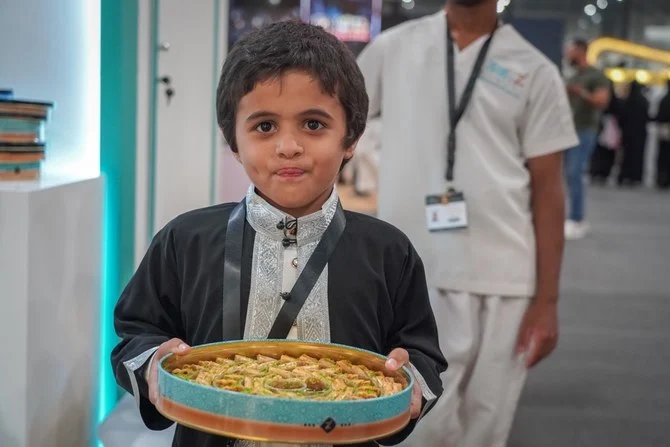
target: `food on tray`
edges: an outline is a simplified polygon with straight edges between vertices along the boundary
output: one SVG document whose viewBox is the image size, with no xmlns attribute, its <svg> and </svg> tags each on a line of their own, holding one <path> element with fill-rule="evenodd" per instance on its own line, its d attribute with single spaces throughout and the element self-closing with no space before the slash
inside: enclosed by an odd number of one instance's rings
<svg viewBox="0 0 670 447">
<path fill-rule="evenodd" d="M 403 390 L 403 384 L 379 371 L 373 371 L 362 365 L 353 364 L 346 360 L 318 359 L 304 354 L 297 358 L 283 355 L 278 359 L 258 354 L 255 358 L 235 354 L 234 358 L 218 358 L 214 361 L 206 360 L 200 361 L 196 364 L 187 364 L 170 371 L 173 375 L 195 383 L 241 393 L 288 398 L 332 401 L 339 400 L 358 400 L 375 398 L 394 394 Z"/>
</svg>

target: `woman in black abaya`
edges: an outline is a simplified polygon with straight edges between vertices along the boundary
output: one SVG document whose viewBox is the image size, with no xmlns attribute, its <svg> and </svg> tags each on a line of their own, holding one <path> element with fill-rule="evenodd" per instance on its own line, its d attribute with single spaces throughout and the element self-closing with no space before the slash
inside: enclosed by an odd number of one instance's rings
<svg viewBox="0 0 670 447">
<path fill-rule="evenodd" d="M 658 124 L 659 134 L 659 144 L 656 174 L 656 184 L 659 189 L 670 189 L 670 81 L 668 81 L 668 88 L 666 94 L 659 104 L 658 112 L 655 120 Z"/>
<path fill-rule="evenodd" d="M 618 180 L 618 184 L 624 186 L 637 186 L 641 184 L 643 179 L 644 156 L 647 137 L 647 124 L 649 120 L 649 102 L 643 93 L 641 84 L 635 81 L 631 85 L 630 92 L 628 98 L 624 101 L 621 112 L 621 117 L 623 156 Z"/>
</svg>

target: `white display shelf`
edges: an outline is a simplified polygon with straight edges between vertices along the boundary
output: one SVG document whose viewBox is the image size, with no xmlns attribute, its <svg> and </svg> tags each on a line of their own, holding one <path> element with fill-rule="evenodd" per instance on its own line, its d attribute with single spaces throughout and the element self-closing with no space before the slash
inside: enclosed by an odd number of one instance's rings
<svg viewBox="0 0 670 447">
<path fill-rule="evenodd" d="M 88 446 L 92 435 L 97 379 L 98 323 L 101 283 L 103 178 L 79 180 L 51 178 L 27 182 L 0 182 L 0 313 L 0 339 L 5 344 L 0 362 L 0 446 L 7 447 L 40 446 Z"/>
</svg>

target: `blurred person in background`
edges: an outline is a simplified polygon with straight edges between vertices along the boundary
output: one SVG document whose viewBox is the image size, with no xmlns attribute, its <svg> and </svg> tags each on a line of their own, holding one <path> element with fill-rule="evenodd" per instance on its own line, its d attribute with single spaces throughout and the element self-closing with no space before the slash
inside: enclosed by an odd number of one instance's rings
<svg viewBox="0 0 670 447">
<path fill-rule="evenodd" d="M 574 70 L 573 75 L 568 78 L 567 85 L 574 121 L 579 137 L 579 144 L 567 151 L 565 157 L 566 180 L 569 192 L 569 213 L 564 229 L 566 239 L 579 239 L 585 237 L 590 228 L 585 219 L 585 189 L 584 174 L 596 144 L 601 113 L 608 106 L 610 99 L 610 82 L 601 71 L 589 64 L 587 60 L 588 44 L 585 40 L 576 39 L 566 50 L 566 59 Z"/>
<path fill-rule="evenodd" d="M 367 197 L 376 192 L 379 160 L 381 145 L 381 127 L 382 123 L 380 118 L 373 118 L 368 121 L 365 132 L 358 142 L 356 154 L 350 163 L 344 167 L 343 174 L 343 182 L 353 184 L 355 194 L 360 197 Z"/>
<path fill-rule="evenodd" d="M 630 91 L 622 106 L 621 119 L 623 155 L 618 180 L 619 186 L 637 187 L 643 182 L 644 159 L 647 136 L 647 125 L 649 121 L 649 100 L 644 96 L 642 85 L 634 80 L 630 86 Z"/>
<path fill-rule="evenodd" d="M 578 144 L 564 83 L 556 66 L 510 25 L 498 22 L 496 0 L 449 0 L 443 12 L 401 24 L 384 32 L 358 56 L 370 99 L 370 116 L 383 119 L 378 195 L 379 216 L 401 228 L 417 247 L 426 266 L 433 310 L 437 321 L 441 347 L 451 366 L 443 377 L 444 395 L 404 445 L 419 447 L 500 447 L 505 446 L 528 369 L 553 352 L 558 336 L 557 305 L 564 236 L 563 151 Z"/>
<path fill-rule="evenodd" d="M 610 99 L 608 107 L 604 110 L 601 116 L 596 146 L 591 159 L 590 167 L 591 183 L 598 185 L 605 185 L 609 179 L 619 151 L 621 147 L 621 128 L 619 122 L 619 117 L 621 110 L 621 102 L 615 93 L 613 84 L 610 84 Z"/>
<path fill-rule="evenodd" d="M 658 124 L 659 136 L 659 143 L 658 156 L 656 162 L 656 184 L 659 189 L 670 189 L 670 79 L 667 85 L 667 91 L 660 103 L 655 120 Z"/>
</svg>

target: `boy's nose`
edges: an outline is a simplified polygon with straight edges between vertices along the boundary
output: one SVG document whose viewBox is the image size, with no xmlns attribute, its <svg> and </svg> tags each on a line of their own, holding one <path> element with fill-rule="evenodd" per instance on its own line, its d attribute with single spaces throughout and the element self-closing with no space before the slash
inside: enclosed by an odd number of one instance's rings
<svg viewBox="0 0 670 447">
<path fill-rule="evenodd" d="M 284 135 L 279 138 L 277 142 L 277 154 L 284 157 L 288 158 L 292 158 L 302 153 L 303 149 L 297 140 L 293 135 Z"/>
</svg>

